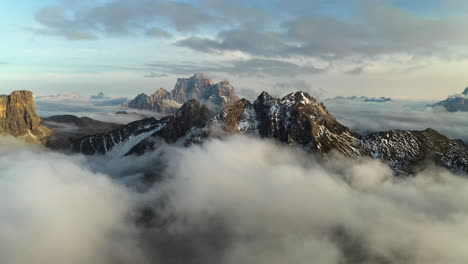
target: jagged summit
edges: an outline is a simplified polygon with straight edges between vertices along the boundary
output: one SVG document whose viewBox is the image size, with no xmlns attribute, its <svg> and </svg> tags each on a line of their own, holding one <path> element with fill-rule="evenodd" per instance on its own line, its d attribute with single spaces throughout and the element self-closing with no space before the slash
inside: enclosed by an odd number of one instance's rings
<svg viewBox="0 0 468 264">
<path fill-rule="evenodd" d="M 463 92 L 464 95 L 468 95 L 468 88 L 467 86 Z"/>
<path fill-rule="evenodd" d="M 340 123 L 330 114 L 323 104 L 320 103 L 307 93 L 302 91 L 291 93 L 280 99 L 273 97 L 265 92 L 261 93 L 259 97 L 255 100 L 253 104 L 246 100 L 242 100 L 224 109 L 217 118 L 218 122 L 228 131 L 233 131 L 256 134 L 262 137 L 273 138 L 285 143 L 297 145 L 302 145 L 309 150 L 318 150 L 324 153 L 331 151 L 333 149 L 338 151 L 349 157 L 359 155 L 359 151 L 354 147 L 357 143 L 357 139 L 349 129 Z"/>
<path fill-rule="evenodd" d="M 421 164 L 431 161 L 456 173 L 468 173 L 468 146 L 460 140 L 452 140 L 432 129 L 421 131 L 405 131 L 393 130 L 364 136 L 353 132 L 334 118 L 323 104 L 305 92 L 298 91 L 279 98 L 274 97 L 263 91 L 253 103 L 243 98 L 225 107 L 212 118 L 207 106 L 194 99 L 187 102 L 173 115 L 160 120 L 150 119 L 138 121 L 118 129 L 105 133 L 82 138 L 72 143 L 71 150 L 89 154 L 104 153 L 115 155 L 141 154 L 156 147 L 155 143 L 158 138 L 170 143 L 185 145 L 196 143 L 203 143 L 205 139 L 233 134 L 242 134 L 265 138 L 270 138 L 286 144 L 300 146 L 306 150 L 325 157 L 332 152 L 337 152 L 349 158 L 362 157 L 370 157 L 382 160 L 399 175 L 413 174 Z"/>
<path fill-rule="evenodd" d="M 41 143 L 45 141 L 47 137 L 51 134 L 50 130 L 40 124 L 40 119 L 35 110 L 34 98 L 32 92 L 24 90 L 12 92 L 10 95 L 0 95 L 0 134 L 5 135 L 10 135 L 24 140 L 28 142 Z"/>
<path fill-rule="evenodd" d="M 123 105 L 130 108 L 135 108 L 155 111 L 163 113 L 175 113 L 182 104 L 192 99 L 195 99 L 206 105 L 214 112 L 218 112 L 225 106 L 239 99 L 235 93 L 232 85 L 227 81 L 222 81 L 216 84 L 202 73 L 198 73 L 188 78 L 178 78 L 174 89 L 170 92 L 163 88 L 158 89 L 155 93 L 149 96 L 145 94 L 141 94 L 126 104 Z"/>
</svg>

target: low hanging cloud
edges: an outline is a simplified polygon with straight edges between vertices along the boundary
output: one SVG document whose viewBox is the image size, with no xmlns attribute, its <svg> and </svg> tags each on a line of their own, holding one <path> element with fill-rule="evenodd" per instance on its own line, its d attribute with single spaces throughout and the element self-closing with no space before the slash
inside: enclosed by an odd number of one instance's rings
<svg viewBox="0 0 468 264">
<path fill-rule="evenodd" d="M 205 145 L 184 149 L 172 149 L 166 172 L 170 180 L 155 189 L 153 195 L 164 193 L 167 199 L 166 206 L 158 211 L 171 220 L 163 230 L 157 229 L 164 238 L 154 243 L 173 243 L 193 254 L 186 258 L 180 256 L 180 263 L 192 262 L 199 263 L 356 263 L 464 263 L 468 256 L 462 245 L 466 239 L 463 234 L 467 229 L 468 207 L 463 201 L 467 195 L 468 182 L 445 171 L 435 169 L 408 179 L 395 179 L 388 168 L 375 160 L 348 161 L 337 158 L 321 165 L 314 161 L 311 156 L 294 149 L 288 149 L 270 142 L 234 136 L 226 141 L 214 140 Z"/>
<path fill-rule="evenodd" d="M 354 131 L 360 133 L 365 134 L 396 129 L 405 130 L 424 130 L 427 128 L 432 128 L 449 137 L 455 139 L 461 139 L 468 143 L 468 112 L 447 112 L 443 107 L 435 108 L 426 107 L 435 103 L 431 101 L 410 101 L 394 100 L 393 102 L 379 103 L 372 103 L 349 100 L 326 100 L 324 103 L 330 111 L 340 122 L 349 127 Z"/>
<path fill-rule="evenodd" d="M 164 114 L 144 110 L 134 109 L 130 109 L 122 107 L 122 103 L 128 100 L 125 98 L 121 98 L 106 100 L 93 100 L 85 98 L 71 99 L 52 98 L 40 99 L 40 98 L 35 101 L 36 108 L 40 117 L 48 117 L 58 115 L 74 115 L 80 117 L 89 117 L 96 120 L 121 124 L 127 124 L 131 122 L 149 117 L 161 118 L 165 116 Z M 121 112 L 118 115 L 117 112 Z"/>
<path fill-rule="evenodd" d="M 129 263 L 133 261 L 144 263 L 143 256 L 136 243 L 137 230 L 127 223 L 127 218 L 133 207 L 132 197 L 129 191 L 106 176 L 87 170 L 82 158 L 65 156 L 35 149 L 10 139 L 0 138 L 0 194 L 2 201 L 0 205 L 0 262 L 13 264 L 30 263 L 77 263 Z"/>
<path fill-rule="evenodd" d="M 237 136 L 211 140 L 200 146 L 183 147 L 162 145 L 157 151 L 139 157 L 129 156 L 114 160 L 104 157 L 68 156 L 31 148 L 24 144 L 17 148 L 13 139 L 0 139 L 0 188 L 3 202 L 0 206 L 0 262 L 15 264 L 37 262 L 52 263 L 217 263 L 291 263 L 358 264 L 410 263 L 414 264 L 465 263 L 468 258 L 465 245 L 468 228 L 468 181 L 444 170 L 433 168 L 410 178 L 395 178 L 389 168 L 375 160 L 349 160 L 333 155 L 326 161 L 316 161 L 313 156 L 298 149 L 265 140 Z M 163 166 L 151 169 L 160 175 L 159 181 L 146 186 L 145 190 L 136 191 L 136 170 L 152 167 L 156 162 Z M 142 224 L 137 212 L 143 207 L 146 213 Z"/>
</svg>

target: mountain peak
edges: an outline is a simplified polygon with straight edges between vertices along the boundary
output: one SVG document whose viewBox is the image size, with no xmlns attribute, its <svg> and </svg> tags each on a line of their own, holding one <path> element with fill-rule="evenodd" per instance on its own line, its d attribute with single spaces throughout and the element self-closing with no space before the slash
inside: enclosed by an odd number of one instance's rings
<svg viewBox="0 0 468 264">
<path fill-rule="evenodd" d="M 156 94 L 167 93 L 169 92 L 164 88 L 160 87 L 162 88 L 159 88 L 156 92 Z"/>
<path fill-rule="evenodd" d="M 318 104 L 317 100 L 311 96 L 307 93 L 302 91 L 298 91 L 298 92 L 291 93 L 282 98 L 281 100 L 284 101 L 288 100 L 293 102 L 300 103 L 305 104 L 303 105 L 312 104 Z"/>
<path fill-rule="evenodd" d="M 464 95 L 468 95 L 468 87 L 466 88 L 465 89 L 463 92 Z"/>
<path fill-rule="evenodd" d="M 370 157 L 379 159 L 393 169 L 396 174 L 411 174 L 429 159 L 439 165 L 447 168 L 456 173 L 468 173 L 468 146 L 459 140 L 452 140 L 430 128 L 423 131 L 414 131 L 394 130 L 364 135 L 355 134 L 328 112 L 325 106 L 307 93 L 299 91 L 287 95 L 280 99 L 263 92 L 253 104 L 245 99 L 241 99 L 225 107 L 215 117 L 211 118 L 207 107 L 197 100 L 190 100 L 181 106 L 175 115 L 165 117 L 160 120 L 149 119 L 131 123 L 121 128 L 104 133 L 89 136 L 73 141 L 70 150 L 88 154 L 103 153 L 115 153 L 126 155 L 144 152 L 157 147 L 154 138 L 162 138 L 168 143 L 177 143 L 183 145 L 203 142 L 206 138 L 215 137 L 237 133 L 272 139 L 290 145 L 300 146 L 306 150 L 326 156 L 333 151 L 350 158 L 361 157 Z"/>
<path fill-rule="evenodd" d="M 270 101 L 274 99 L 268 92 L 264 91 L 258 96 L 256 101 L 263 102 Z"/>
<path fill-rule="evenodd" d="M 142 98 L 147 97 L 149 96 L 145 93 L 141 93 L 137 95 L 137 98 Z"/>
<path fill-rule="evenodd" d="M 205 74 L 201 72 L 197 72 L 199 73 L 195 73 L 191 78 L 196 79 L 206 79 Z"/>
<path fill-rule="evenodd" d="M 218 112 L 224 107 L 234 102 L 239 99 L 236 94 L 232 85 L 227 81 L 222 81 L 216 84 L 202 73 L 197 73 L 188 78 L 178 78 L 175 86 L 173 90 L 169 92 L 163 88 L 158 89 L 155 94 L 149 96 L 149 98 L 137 96 L 135 99 L 124 105 L 128 107 L 155 111 L 163 113 L 169 113 L 174 114 L 180 106 L 191 99 L 195 99 L 206 105 L 214 112 Z"/>
<path fill-rule="evenodd" d="M 40 124 L 40 119 L 35 110 L 33 92 L 25 90 L 21 90 L 19 91 L 15 91 L 8 95 L 0 96 L 0 134 L 10 135 L 24 140 L 29 142 L 40 143 L 44 141 L 51 133 L 48 129 Z"/>
</svg>

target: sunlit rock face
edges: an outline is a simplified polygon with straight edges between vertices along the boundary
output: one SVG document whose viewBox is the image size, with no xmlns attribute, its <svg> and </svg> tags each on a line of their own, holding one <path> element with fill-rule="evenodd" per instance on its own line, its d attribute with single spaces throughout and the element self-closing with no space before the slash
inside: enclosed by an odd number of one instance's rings
<svg viewBox="0 0 468 264">
<path fill-rule="evenodd" d="M 37 143 L 41 143 L 45 141 L 47 137 L 51 134 L 50 130 L 40 124 L 40 119 L 35 110 L 34 98 L 32 92 L 23 90 L 25 91 L 15 91 L 9 95 L 0 95 L 0 135 L 10 135 L 28 142 Z"/>
<path fill-rule="evenodd" d="M 197 100 L 206 105 L 213 112 L 218 112 L 224 107 L 234 102 L 239 99 L 235 93 L 233 86 L 227 81 L 222 81 L 216 84 L 201 73 L 198 73 L 189 78 L 178 78 L 174 89 L 170 92 L 163 88 L 158 89 L 154 94 L 148 95 L 142 93 L 124 105 L 126 107 L 154 111 L 162 113 L 174 114 L 186 102 L 192 99 Z"/>
</svg>

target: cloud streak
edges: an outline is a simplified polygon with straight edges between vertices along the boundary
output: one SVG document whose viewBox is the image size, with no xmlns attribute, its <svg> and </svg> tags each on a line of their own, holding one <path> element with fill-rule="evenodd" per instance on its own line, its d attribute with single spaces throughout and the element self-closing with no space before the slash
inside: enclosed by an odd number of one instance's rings
<svg viewBox="0 0 468 264">
<path fill-rule="evenodd" d="M 193 63 L 189 62 L 183 63 L 175 63 L 173 64 L 161 62 L 153 62 L 146 65 L 152 70 L 168 74 L 189 75 L 195 72 L 220 73 L 228 73 L 233 75 L 250 76 L 257 76 L 255 77 L 266 75 L 283 76 L 292 76 L 323 73 L 328 70 L 328 66 L 301 65 L 296 63 L 282 60 L 266 59 L 257 59 L 238 60 L 232 60 L 224 61 L 221 63 Z"/>
</svg>

